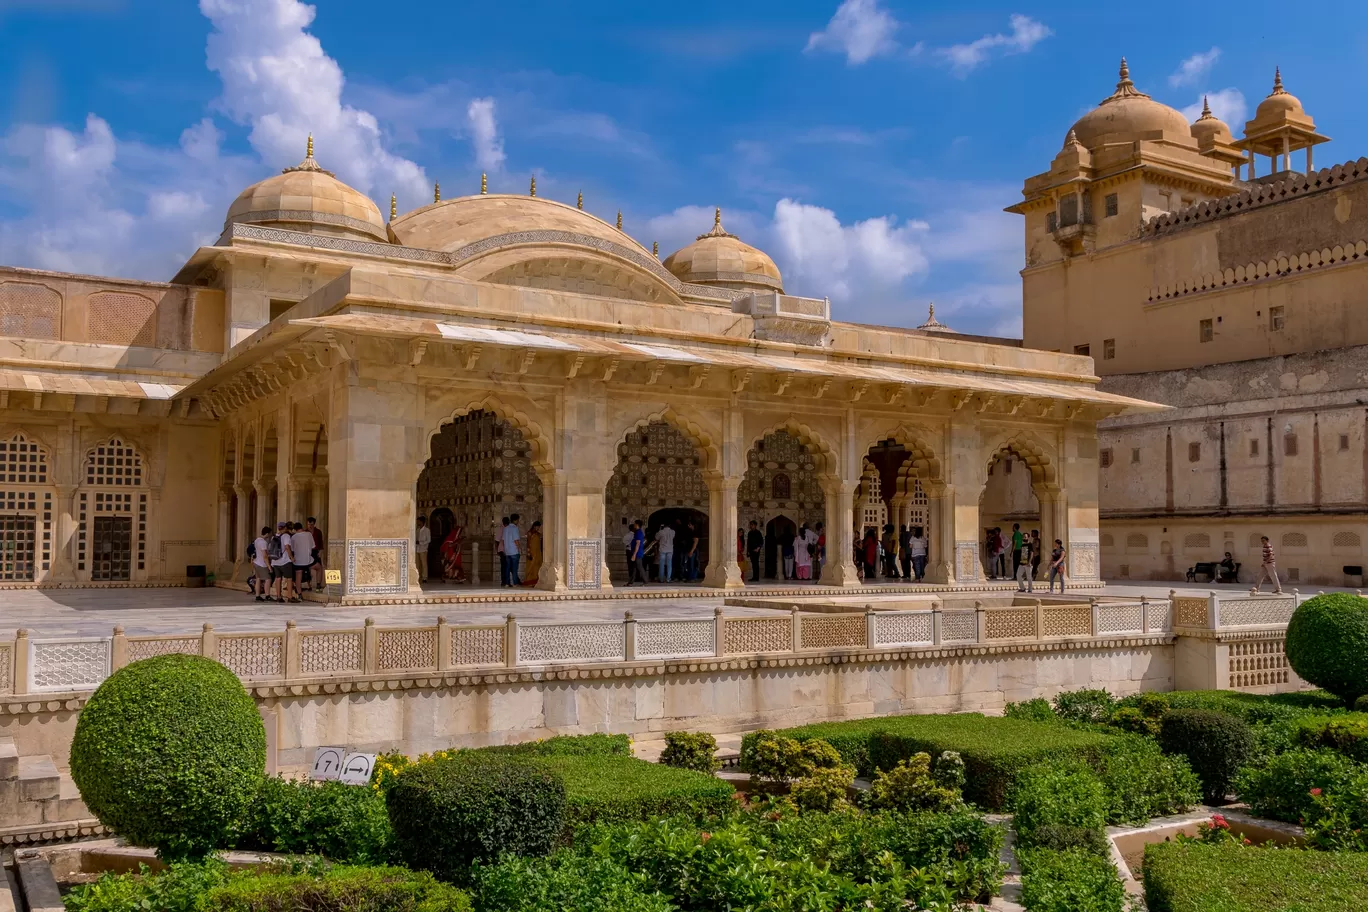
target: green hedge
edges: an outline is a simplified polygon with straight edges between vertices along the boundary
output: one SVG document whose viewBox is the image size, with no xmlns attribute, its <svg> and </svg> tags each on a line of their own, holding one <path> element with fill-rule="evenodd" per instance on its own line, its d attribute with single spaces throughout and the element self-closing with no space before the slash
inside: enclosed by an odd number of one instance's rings
<svg viewBox="0 0 1368 912">
<path fill-rule="evenodd" d="M 1225 712 L 1238 717 L 1251 724 L 1261 724 L 1298 719 L 1303 717 L 1344 711 L 1343 701 L 1333 695 L 1322 691 L 1313 691 L 1266 695 L 1250 694 L 1226 690 L 1198 690 L 1150 693 L 1123 698 L 1118 704 L 1122 706 L 1138 706 L 1143 698 L 1162 700 L 1171 709 L 1204 709 Z"/>
<path fill-rule="evenodd" d="M 862 775 L 870 776 L 875 769 L 892 769 L 898 762 L 923 752 L 936 756 L 947 750 L 958 752 L 966 764 L 965 800 L 993 810 L 1002 809 L 1019 770 L 1049 759 L 1076 758 L 1094 762 L 1116 742 L 1110 735 L 1018 718 L 987 717 L 977 713 L 956 714 L 893 716 L 843 722 L 822 723 L 784 730 L 778 733 L 799 740 L 822 739 L 833 745 L 847 762 L 855 765 Z"/>
<path fill-rule="evenodd" d="M 506 856 L 494 865 L 477 865 L 472 877 L 472 892 L 479 912 L 675 912 L 675 907 L 666 897 L 655 890 L 643 874 L 630 871 L 610 858 L 562 852 L 548 859 L 528 859 Z"/>
<path fill-rule="evenodd" d="M 1123 912 L 1126 906 L 1126 891 L 1110 858 L 1084 849 L 1071 849 L 1060 851 L 1044 848 L 1033 848 L 1019 853 L 1022 869 L 1021 903 L 1028 912 Z"/>
<path fill-rule="evenodd" d="M 632 757 L 632 742 L 630 736 L 625 734 L 590 734 L 588 735 L 558 736 L 552 738 L 509 745 L 494 746 L 476 749 L 479 753 L 550 757 L 569 756 L 609 756 Z"/>
<path fill-rule="evenodd" d="M 363 868 L 339 867 L 329 870 L 321 877 L 308 874 L 285 874 L 233 877 L 224 885 L 208 892 L 201 908 L 215 912 L 391 912 L 470 912 L 471 904 L 466 893 L 435 880 L 431 875 L 392 867 Z"/>
<path fill-rule="evenodd" d="M 240 849 L 323 856 L 334 861 L 355 864 L 384 864 L 394 860 L 393 836 L 383 795 L 378 790 L 332 782 L 321 783 L 266 777 L 247 814 L 239 826 L 234 845 Z"/>
<path fill-rule="evenodd" d="M 652 817 L 688 814 L 697 817 L 725 814 L 735 808 L 733 786 L 715 776 L 643 761 L 631 757 L 609 756 L 562 755 L 538 758 L 538 765 L 554 772 L 564 784 L 566 799 L 566 825 L 572 829 L 589 823 L 644 820 Z"/>
<path fill-rule="evenodd" d="M 1163 843 L 1147 846 L 1143 867 L 1146 899 L 1149 912 L 1344 912 L 1361 912 L 1368 907 L 1368 853 L 1341 853 L 1281 848 L 1268 849 L 1226 845 Z"/>
<path fill-rule="evenodd" d="M 197 656 L 167 655 L 135 662 L 115 672 L 93 693 L 77 721 L 70 754 L 71 774 L 87 807 L 102 823 L 135 844 L 155 847 L 165 859 L 196 858 L 225 845 L 233 828 L 246 812 L 264 776 L 266 743 L 263 723 L 253 700 L 234 673 L 215 661 Z"/>
<path fill-rule="evenodd" d="M 1299 824 L 1314 804 L 1310 791 L 1317 789 L 1327 792 L 1338 791 L 1368 767 L 1331 750 L 1323 749 L 1298 749 L 1274 756 L 1262 765 L 1246 767 L 1236 779 L 1236 790 L 1241 800 L 1247 802 L 1256 815 Z"/>
</svg>

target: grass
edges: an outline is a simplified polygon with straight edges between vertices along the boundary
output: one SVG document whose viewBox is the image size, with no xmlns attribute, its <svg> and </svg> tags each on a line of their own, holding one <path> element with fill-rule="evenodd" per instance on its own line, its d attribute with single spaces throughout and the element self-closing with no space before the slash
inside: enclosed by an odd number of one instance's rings
<svg viewBox="0 0 1368 912">
<path fill-rule="evenodd" d="M 1162 843 L 1147 847 L 1143 868 L 1146 898 L 1150 912 L 1344 912 L 1361 912 L 1368 907 L 1368 854 L 1278 848 L 1270 849 L 1225 845 Z"/>
<path fill-rule="evenodd" d="M 926 752 L 935 757 L 946 750 L 959 752 L 965 761 L 967 778 L 964 793 L 967 800 L 994 811 L 1003 807 L 1017 773 L 1029 765 L 1056 758 L 1076 758 L 1093 761 L 1117 743 L 1114 736 L 1037 721 L 965 713 L 955 714 L 893 716 L 842 722 L 820 723 L 781 731 L 783 735 L 799 740 L 822 739 L 831 744 L 866 777 L 877 769 L 890 769 L 917 752 Z"/>
<path fill-rule="evenodd" d="M 566 789 L 567 817 L 571 827 L 597 822 L 646 820 L 652 817 L 684 813 L 700 816 L 722 814 L 734 808 L 733 787 L 724 781 L 710 775 L 619 756 L 563 755 L 539 758 L 537 762 L 553 770 L 561 777 Z"/>
</svg>

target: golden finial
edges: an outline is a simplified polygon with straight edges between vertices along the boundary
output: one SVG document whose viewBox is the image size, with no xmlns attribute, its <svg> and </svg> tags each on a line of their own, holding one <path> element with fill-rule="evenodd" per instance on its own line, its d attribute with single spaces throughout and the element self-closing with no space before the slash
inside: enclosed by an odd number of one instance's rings
<svg viewBox="0 0 1368 912">
<path fill-rule="evenodd" d="M 577 209 L 583 210 L 583 195 L 582 190 L 578 192 L 577 203 Z"/>
<path fill-rule="evenodd" d="M 657 258 L 659 257 L 659 253 L 658 242 L 653 241 L 653 245 L 652 249 L 653 255 Z"/>
<path fill-rule="evenodd" d="M 482 195 L 487 194 L 487 173 L 482 172 L 481 179 L 480 192 Z"/>
<path fill-rule="evenodd" d="M 721 215 L 720 206 L 715 208 L 715 217 L 714 228 L 720 230 L 721 230 Z"/>
<path fill-rule="evenodd" d="M 535 175 L 532 175 L 530 185 L 530 196 L 535 197 L 536 195 L 536 180 Z"/>
<path fill-rule="evenodd" d="M 929 306 L 929 321 L 934 321 L 934 303 L 930 301 Z M 1124 57 L 1123 59 L 1123 67 L 1124 65 Z"/>
<path fill-rule="evenodd" d="M 390 204 L 390 220 L 392 221 L 397 218 L 397 195 L 392 193 Z"/>
<path fill-rule="evenodd" d="M 702 240 L 706 238 L 713 237 L 734 238 L 735 236 L 726 232 L 722 225 L 720 207 L 715 207 L 714 220 L 714 225 L 709 231 L 697 236 L 697 240 Z"/>
<path fill-rule="evenodd" d="M 622 211 L 618 209 L 616 224 L 617 230 L 622 230 L 623 224 L 623 218 Z"/>
<path fill-rule="evenodd" d="M 314 147 L 312 134 L 310 133 L 307 139 L 306 154 L 306 158 L 314 158 Z"/>
<path fill-rule="evenodd" d="M 434 203 L 437 203 L 441 201 L 440 188 L 440 182 L 436 181 L 434 184 Z"/>
<path fill-rule="evenodd" d="M 1120 98 L 1131 97 L 1149 98 L 1149 96 L 1136 89 L 1130 77 L 1130 73 L 1126 58 L 1122 56 L 1119 71 L 1119 79 L 1114 93 L 1102 102 L 1103 104 Z"/>
<path fill-rule="evenodd" d="M 1272 95 L 1282 94 L 1286 94 L 1286 90 L 1283 86 L 1280 73 L 1280 66 L 1275 67 L 1275 80 Z"/>
<path fill-rule="evenodd" d="M 1130 80 L 1129 70 L 1126 58 L 1123 56 L 1120 63 L 1119 76 L 1120 81 L 1125 82 Z"/>
</svg>

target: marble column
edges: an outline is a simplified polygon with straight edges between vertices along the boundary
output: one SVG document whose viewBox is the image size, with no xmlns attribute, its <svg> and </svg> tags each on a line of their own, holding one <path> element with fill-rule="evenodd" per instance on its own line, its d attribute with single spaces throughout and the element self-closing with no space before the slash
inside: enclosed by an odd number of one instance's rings
<svg viewBox="0 0 1368 912">
<path fill-rule="evenodd" d="M 229 559 L 232 563 L 232 569 L 229 580 L 235 579 L 242 562 L 245 558 L 245 549 L 248 535 L 254 535 L 256 530 L 251 529 L 253 518 L 250 514 L 250 499 L 248 494 L 251 489 L 246 485 L 238 485 L 233 488 L 237 498 L 236 525 L 236 540 L 229 542 Z"/>
<path fill-rule="evenodd" d="M 239 530 L 239 538 L 245 542 L 256 535 L 262 527 L 274 525 L 271 499 L 272 487 L 270 483 L 265 481 L 254 482 L 252 488 L 256 495 L 255 514 L 250 528 L 243 530 Z"/>
<path fill-rule="evenodd" d="M 952 491 L 947 491 L 948 486 L 924 485 L 928 501 L 928 528 L 926 532 L 929 552 L 925 580 L 929 582 L 946 585 L 955 581 L 955 545 L 953 533 L 953 523 L 947 516 L 947 504 L 952 503 Z"/>
<path fill-rule="evenodd" d="M 709 472 L 704 474 L 709 494 L 709 562 L 703 581 L 705 586 L 723 589 L 739 589 L 745 587 L 737 559 L 738 489 L 742 478 L 737 476 L 725 476 L 718 472 Z"/>
<path fill-rule="evenodd" d="M 77 511 L 75 503 L 78 489 L 77 485 L 56 485 L 56 514 L 55 533 L 52 550 L 52 565 L 45 578 L 54 581 L 72 581 L 76 579 L 76 565 L 75 552 L 77 536 Z"/>
<path fill-rule="evenodd" d="M 860 582 L 853 557 L 855 527 L 854 506 L 854 492 L 857 484 L 829 477 L 823 483 L 826 512 L 826 561 L 822 568 L 821 584 L 848 587 L 859 586 Z"/>
<path fill-rule="evenodd" d="M 538 576 L 536 588 L 549 591 L 563 591 L 568 588 L 569 577 L 569 537 L 567 529 L 567 509 L 568 487 L 562 473 L 553 472 L 542 478 L 542 563 Z M 523 558 L 525 570 L 526 554 Z"/>
</svg>

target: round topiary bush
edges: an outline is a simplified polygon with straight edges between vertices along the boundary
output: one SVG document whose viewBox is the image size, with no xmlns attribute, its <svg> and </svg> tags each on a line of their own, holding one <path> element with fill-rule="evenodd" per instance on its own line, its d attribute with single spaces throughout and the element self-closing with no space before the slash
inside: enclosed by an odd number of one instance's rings
<svg viewBox="0 0 1368 912">
<path fill-rule="evenodd" d="M 445 881 L 461 883 L 467 879 L 472 860 L 493 860 L 505 852 L 520 856 L 547 855 L 563 832 L 566 819 L 566 792 L 562 780 L 535 760 L 515 755 L 464 750 L 445 759 L 419 763 L 404 769 L 386 792 L 386 803 L 399 855 L 410 868 L 426 870 Z"/>
<path fill-rule="evenodd" d="M 1233 715 L 1212 710 L 1192 709 L 1175 709 L 1164 715 L 1159 740 L 1165 753 L 1185 756 L 1201 781 L 1204 801 L 1208 804 L 1224 804 L 1231 790 L 1237 774 L 1255 751 L 1255 737 L 1249 725 Z"/>
<path fill-rule="evenodd" d="M 1338 696 L 1352 706 L 1359 697 L 1368 694 L 1368 599 L 1345 593 L 1317 595 L 1298 606 L 1287 627 L 1285 645 L 1286 656 L 1294 671 L 1305 680 Z"/>
<path fill-rule="evenodd" d="M 94 692 L 78 719 L 70 755 L 71 774 L 87 807 L 101 822 L 133 843 L 155 847 L 164 859 L 198 857 L 225 845 L 229 832 L 248 809 L 262 781 L 265 768 L 265 731 L 254 702 L 233 672 L 211 659 L 186 655 L 168 655 L 135 662 L 115 672 Z"/>
</svg>

